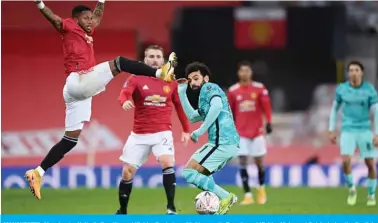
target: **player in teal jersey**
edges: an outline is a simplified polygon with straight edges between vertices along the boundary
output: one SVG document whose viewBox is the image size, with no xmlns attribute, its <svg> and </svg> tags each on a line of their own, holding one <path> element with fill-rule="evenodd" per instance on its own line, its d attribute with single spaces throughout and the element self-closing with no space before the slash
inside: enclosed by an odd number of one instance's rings
<svg viewBox="0 0 378 223">
<path fill-rule="evenodd" d="M 348 69 L 348 74 L 349 80 L 337 86 L 335 94 L 335 98 L 331 111 L 329 123 L 330 139 L 332 143 L 336 143 L 337 136 L 335 132 L 335 126 L 337 118 L 337 111 L 342 107 L 342 122 L 340 140 L 340 148 L 343 159 L 343 166 L 345 178 L 349 189 L 349 193 L 347 201 L 348 205 L 355 205 L 357 198 L 357 193 L 354 185 L 351 167 L 351 158 L 354 154 L 356 146 L 359 150 L 360 156 L 365 159 L 365 162 L 368 168 L 368 196 L 367 205 L 372 206 L 376 205 L 375 194 L 377 183 L 377 178 L 375 166 L 375 159 L 378 154 L 377 150 L 374 148 L 378 146 L 378 95 L 373 85 L 362 80 L 363 73 L 364 69 L 362 63 L 357 61 L 349 62 Z M 374 135 L 371 129 L 370 113 L 373 109 L 374 117 Z"/>
<path fill-rule="evenodd" d="M 191 133 L 191 140 L 198 143 L 198 138 L 207 131 L 209 142 L 195 152 L 183 170 L 182 175 L 188 183 L 193 184 L 200 189 L 213 192 L 219 197 L 221 202 L 219 210 L 216 214 L 226 214 L 232 205 L 237 202 L 237 197 L 233 194 L 228 192 L 216 184 L 211 175 L 224 167 L 230 160 L 236 156 L 239 149 L 239 144 L 240 138 L 237 132 L 226 94 L 221 89 L 218 85 L 209 82 L 210 75 L 210 71 L 206 65 L 198 62 L 190 63 L 186 68 L 186 75 L 188 79 L 179 79 L 179 95 L 181 103 L 187 116 L 192 123 L 203 120 L 202 126 Z M 186 92 L 188 85 L 195 91 L 200 91 L 198 101 L 198 110 L 194 110 L 189 101 Z"/>
</svg>

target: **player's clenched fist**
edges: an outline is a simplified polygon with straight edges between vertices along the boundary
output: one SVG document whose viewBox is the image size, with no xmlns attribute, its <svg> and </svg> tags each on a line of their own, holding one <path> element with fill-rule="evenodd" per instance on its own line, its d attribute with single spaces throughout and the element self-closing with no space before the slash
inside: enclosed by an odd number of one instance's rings
<svg viewBox="0 0 378 223">
<path fill-rule="evenodd" d="M 336 144 L 337 136 L 335 132 L 329 132 L 329 138 L 331 142 L 331 143 Z"/>
<path fill-rule="evenodd" d="M 126 111 L 130 110 L 130 109 L 134 108 L 133 102 L 129 100 L 127 101 L 125 101 L 122 106 L 122 108 Z"/>
</svg>

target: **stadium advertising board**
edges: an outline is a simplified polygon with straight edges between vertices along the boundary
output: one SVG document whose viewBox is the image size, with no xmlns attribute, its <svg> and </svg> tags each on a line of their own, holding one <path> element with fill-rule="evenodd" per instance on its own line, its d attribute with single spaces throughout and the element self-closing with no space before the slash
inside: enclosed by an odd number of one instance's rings
<svg viewBox="0 0 378 223">
<path fill-rule="evenodd" d="M 336 187 L 344 185 L 343 173 L 340 165 L 307 165 L 309 166 L 293 165 L 286 166 L 280 165 L 267 166 L 266 173 L 266 184 L 275 187 L 280 187 L 284 186 L 295 187 L 299 187 L 303 186 L 310 187 Z M 56 188 L 76 188 L 80 187 L 95 188 L 104 188 L 117 187 L 120 180 L 122 167 L 116 166 L 101 166 L 97 167 L 83 166 L 72 166 L 68 167 L 57 167 L 53 168 L 47 172 L 44 178 L 44 186 Z M 158 167 L 144 167 L 139 170 L 133 180 L 134 187 L 147 187 L 154 188 L 162 185 L 162 180 L 161 169 Z M 27 184 L 24 178 L 24 174 L 28 167 L 2 167 L 1 184 L 3 188 L 26 188 Z M 214 178 L 216 182 L 222 185 L 237 185 L 241 186 L 241 179 L 236 166 L 228 166 L 220 172 L 215 174 Z M 362 163 L 353 167 L 354 179 L 357 185 L 366 186 L 367 169 Z M 250 186 L 257 185 L 258 180 L 257 171 L 252 165 L 248 169 L 250 176 Z M 182 186 L 187 186 L 186 182 L 180 175 L 183 166 L 179 166 L 176 171 L 177 177 L 177 185 Z"/>
</svg>

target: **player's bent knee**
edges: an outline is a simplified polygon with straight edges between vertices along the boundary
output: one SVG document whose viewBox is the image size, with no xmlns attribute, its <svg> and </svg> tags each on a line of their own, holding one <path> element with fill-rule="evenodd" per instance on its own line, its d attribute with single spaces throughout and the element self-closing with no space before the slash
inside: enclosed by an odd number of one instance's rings
<svg viewBox="0 0 378 223">
<path fill-rule="evenodd" d="M 365 159 L 365 163 L 367 167 L 369 172 L 375 171 L 375 164 L 374 159 Z"/>
<path fill-rule="evenodd" d="M 129 164 L 125 164 L 122 171 L 122 179 L 125 180 L 129 181 L 132 180 L 135 174 L 136 170 L 136 168 Z"/>
<path fill-rule="evenodd" d="M 184 170 L 183 168 L 181 175 L 187 182 L 187 183 L 191 183 L 191 184 L 195 182 L 196 175 L 199 173 L 195 170 L 187 168 L 185 168 Z"/>
<path fill-rule="evenodd" d="M 246 167 L 248 163 L 248 157 L 243 155 L 244 156 L 239 156 L 239 161 L 240 165 Z"/>
<path fill-rule="evenodd" d="M 73 138 L 79 138 L 79 137 L 81 133 L 81 129 L 75 129 L 77 130 L 69 131 L 65 131 L 65 136 L 67 136 Z"/>
<path fill-rule="evenodd" d="M 349 155 L 343 155 L 342 157 L 342 161 L 344 164 L 349 163 L 351 163 L 351 156 Z"/>
<path fill-rule="evenodd" d="M 174 166 L 174 161 L 173 156 L 169 155 L 163 155 L 158 158 L 160 164 L 162 168 L 163 169 Z"/>
</svg>

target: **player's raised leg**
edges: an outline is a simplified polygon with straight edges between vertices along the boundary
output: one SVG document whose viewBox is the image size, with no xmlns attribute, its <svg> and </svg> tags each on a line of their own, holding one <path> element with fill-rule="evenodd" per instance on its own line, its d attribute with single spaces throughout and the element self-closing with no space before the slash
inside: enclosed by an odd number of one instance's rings
<svg viewBox="0 0 378 223">
<path fill-rule="evenodd" d="M 174 67 L 177 66 L 177 59 L 176 55 L 173 51 L 168 58 L 168 62 L 158 69 L 156 69 L 144 63 L 137 61 L 130 60 L 124 57 L 119 56 L 113 61 L 109 61 L 110 66 L 112 70 L 114 76 L 121 72 L 126 72 L 138 75 L 143 75 L 155 77 L 162 79 L 168 82 L 172 82 L 174 79 L 173 73 L 174 71 Z"/>
<path fill-rule="evenodd" d="M 340 138 L 340 147 L 343 163 L 343 168 L 345 180 L 349 190 L 348 198 L 347 199 L 347 203 L 350 205 L 355 205 L 357 200 L 357 193 L 356 188 L 354 184 L 351 165 L 351 157 L 353 156 L 355 149 L 357 145 L 356 139 L 356 135 L 355 133 L 347 132 L 342 132 Z"/>
<path fill-rule="evenodd" d="M 99 65 L 94 66 L 93 70 L 86 73 L 80 76 L 76 76 L 71 78 L 70 82 L 67 82 L 68 91 L 77 99 L 84 99 L 95 95 L 105 90 L 105 88 L 110 81 L 121 72 L 126 72 L 137 75 L 141 75 L 155 77 L 159 78 L 167 82 L 172 82 L 174 79 L 174 68 L 177 64 L 177 59 L 175 53 L 171 53 L 168 62 L 159 69 L 154 68 L 146 64 L 139 61 L 131 60 L 127 58 L 120 56 L 114 60 L 98 64 Z"/>
</svg>

